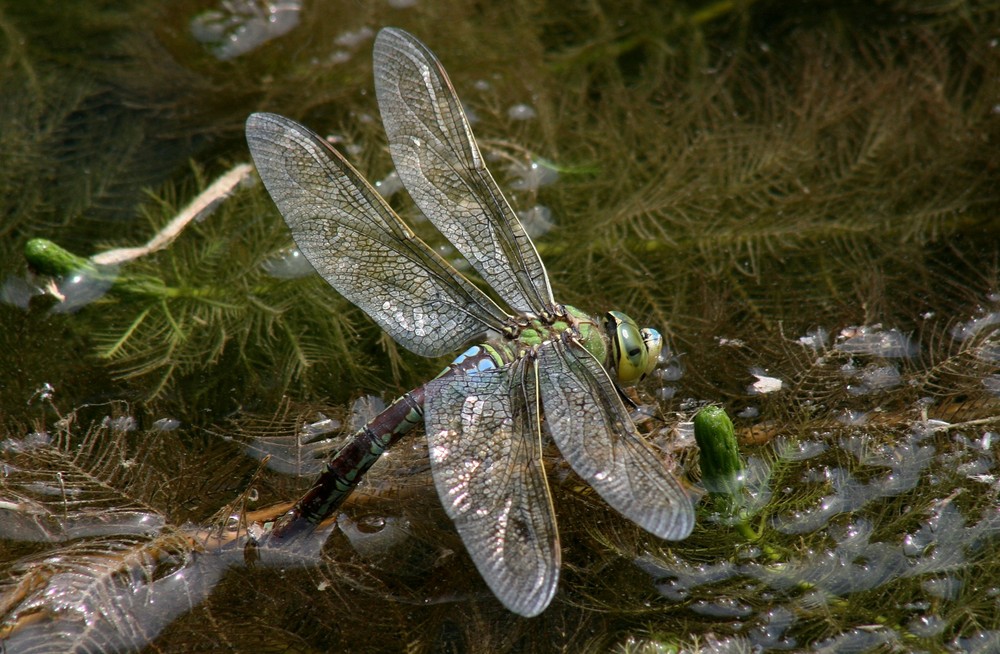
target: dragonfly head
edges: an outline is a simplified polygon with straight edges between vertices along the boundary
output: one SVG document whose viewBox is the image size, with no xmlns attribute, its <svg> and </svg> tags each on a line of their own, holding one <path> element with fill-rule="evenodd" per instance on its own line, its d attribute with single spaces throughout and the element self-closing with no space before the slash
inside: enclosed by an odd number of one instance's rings
<svg viewBox="0 0 1000 654">
<path fill-rule="evenodd" d="M 662 338 L 659 332 L 652 328 L 640 328 L 632 318 L 618 311 L 609 311 L 605 317 L 605 329 L 611 344 L 610 364 L 614 366 L 620 383 L 629 384 L 642 380 L 655 369 L 662 347 Z"/>
</svg>

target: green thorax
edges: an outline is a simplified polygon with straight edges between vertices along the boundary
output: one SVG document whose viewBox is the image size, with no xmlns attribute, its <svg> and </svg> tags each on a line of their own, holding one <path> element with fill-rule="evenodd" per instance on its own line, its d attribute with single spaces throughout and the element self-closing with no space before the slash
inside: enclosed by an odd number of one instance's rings
<svg viewBox="0 0 1000 654">
<path fill-rule="evenodd" d="M 597 319 L 571 306 L 564 305 L 548 319 L 532 318 L 518 324 L 511 334 L 489 343 L 505 363 L 509 363 L 528 354 L 532 350 L 546 342 L 567 335 L 582 345 L 602 364 L 607 364 L 609 350 L 607 337 L 603 328 Z"/>
</svg>

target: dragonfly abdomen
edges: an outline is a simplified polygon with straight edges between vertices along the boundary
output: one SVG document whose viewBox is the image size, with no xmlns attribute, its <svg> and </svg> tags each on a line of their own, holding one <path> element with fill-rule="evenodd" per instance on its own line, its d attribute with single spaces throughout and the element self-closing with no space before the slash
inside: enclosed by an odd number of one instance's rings
<svg viewBox="0 0 1000 654">
<path fill-rule="evenodd" d="M 423 421 L 423 407 L 425 386 L 420 386 L 398 398 L 353 435 L 350 439 L 327 463 L 326 469 L 311 487 L 288 512 L 278 519 L 270 532 L 270 537 L 280 539 L 292 537 L 302 532 L 311 530 L 335 511 L 353 491 L 364 475 L 386 450 L 414 427 Z"/>
<path fill-rule="evenodd" d="M 460 355 L 446 368 L 437 377 L 443 377 L 450 374 L 473 374 L 504 366 L 512 356 L 508 352 L 506 357 L 503 351 L 507 349 L 488 343 L 484 343 L 470 347 Z"/>
<path fill-rule="evenodd" d="M 353 435 L 350 439 L 327 463 L 327 467 L 307 493 L 275 524 L 271 531 L 271 538 L 286 538 L 303 531 L 310 530 L 333 513 L 353 491 L 364 475 L 386 450 L 417 425 L 423 422 L 423 405 L 426 386 L 420 386 L 398 398 Z M 485 343 L 468 348 L 439 374 L 438 378 L 462 374 L 469 375 L 500 367 L 505 364 L 504 346 Z"/>
</svg>

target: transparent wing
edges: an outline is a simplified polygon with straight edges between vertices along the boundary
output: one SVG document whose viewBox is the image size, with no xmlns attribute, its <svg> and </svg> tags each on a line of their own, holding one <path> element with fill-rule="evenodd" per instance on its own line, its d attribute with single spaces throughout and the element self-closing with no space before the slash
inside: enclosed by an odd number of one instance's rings
<svg viewBox="0 0 1000 654">
<path fill-rule="evenodd" d="M 387 28 L 379 31 L 374 48 L 374 73 L 377 98 L 395 166 L 408 192 L 421 210 L 511 308 L 518 312 L 538 315 L 554 303 L 544 266 L 534 246 L 486 167 L 459 100 L 444 69 L 431 51 L 411 35 L 398 29 Z"/>
<path fill-rule="evenodd" d="M 541 613 L 550 603 L 558 582 L 560 562 L 559 541 L 552 503 L 542 464 L 535 363 L 522 360 L 505 368 L 488 370 L 475 374 L 441 378 L 428 383 L 425 416 L 433 475 L 440 499 L 477 567 L 489 587 L 509 610 L 528 617 Z"/>
<path fill-rule="evenodd" d="M 256 167 L 267 189 L 287 223 L 301 252 L 329 284 L 373 319 L 401 345 L 423 356 L 437 356 L 450 352 L 489 329 L 501 329 L 506 316 L 500 308 L 418 238 L 348 162 L 331 145 L 310 130 L 286 118 L 274 114 L 256 113 L 247 119 L 246 136 Z"/>
<path fill-rule="evenodd" d="M 694 526 L 694 512 L 691 500 L 681 485 L 642 439 L 602 365 L 582 347 L 566 344 L 561 340 L 552 340 L 538 349 L 538 362 L 543 373 L 540 377 L 540 391 L 547 424 L 554 441 L 571 467 L 599 493 L 606 502 L 620 513 L 648 531 L 662 538 L 676 540 L 686 538 Z"/>
</svg>

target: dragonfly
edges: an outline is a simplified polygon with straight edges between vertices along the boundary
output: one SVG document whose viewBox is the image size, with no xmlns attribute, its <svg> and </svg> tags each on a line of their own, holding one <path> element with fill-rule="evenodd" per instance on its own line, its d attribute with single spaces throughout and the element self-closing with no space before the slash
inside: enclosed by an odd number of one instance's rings
<svg viewBox="0 0 1000 654">
<path fill-rule="evenodd" d="M 313 486 L 264 532 L 269 543 L 310 531 L 337 509 L 383 452 L 417 424 L 424 423 L 433 480 L 443 506 L 485 583 L 506 608 L 525 617 L 537 616 L 549 606 L 558 585 L 561 552 L 553 501 L 543 464 L 543 441 L 549 436 L 565 460 L 612 508 L 658 538 L 680 540 L 691 534 L 695 517 L 691 496 L 635 428 L 622 388 L 652 373 L 662 348 L 662 335 L 616 310 L 597 317 L 554 301 L 546 269 L 534 245 L 488 169 L 450 79 L 435 55 L 414 36 L 398 28 L 383 28 L 374 43 L 374 73 L 377 101 L 396 171 L 417 207 L 478 273 L 506 308 L 470 281 L 416 235 L 350 163 L 329 142 L 302 125 L 276 114 L 253 113 L 245 123 L 248 145 L 262 181 L 287 224 L 301 253 L 331 286 L 370 317 L 401 346 L 420 356 L 437 357 L 468 347 L 434 379 L 400 397 L 358 431 L 329 460 Z"/>
</svg>

